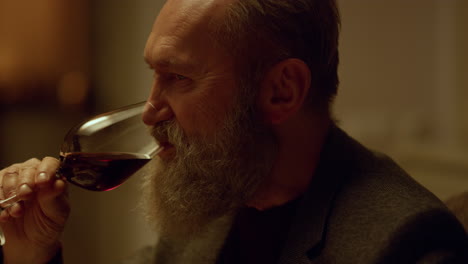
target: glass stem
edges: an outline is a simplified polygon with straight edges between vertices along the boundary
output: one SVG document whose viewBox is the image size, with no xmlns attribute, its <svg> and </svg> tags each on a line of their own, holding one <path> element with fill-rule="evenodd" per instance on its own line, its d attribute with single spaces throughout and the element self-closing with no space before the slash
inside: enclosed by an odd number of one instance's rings
<svg viewBox="0 0 468 264">
<path fill-rule="evenodd" d="M 16 193 L 14 194 L 8 198 L 4 199 L 5 200 L 0 200 L 0 212 L 10 207 L 20 200 Z"/>
</svg>

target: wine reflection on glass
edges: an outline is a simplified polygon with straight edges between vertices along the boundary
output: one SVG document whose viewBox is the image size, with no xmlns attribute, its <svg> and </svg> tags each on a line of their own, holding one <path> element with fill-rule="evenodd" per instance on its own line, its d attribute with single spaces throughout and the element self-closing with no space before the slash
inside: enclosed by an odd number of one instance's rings
<svg viewBox="0 0 468 264">
<path fill-rule="evenodd" d="M 125 107 L 108 113 L 102 114 L 84 122 L 73 129 L 66 136 L 60 152 L 61 164 L 57 174 L 74 184 L 86 189 L 96 191 L 107 191 L 116 188 L 148 162 L 162 149 L 151 135 L 146 125 L 142 122 L 141 115 L 145 106 L 146 101 L 138 104 Z"/>
<path fill-rule="evenodd" d="M 151 160 L 162 149 L 151 135 L 146 125 L 142 121 L 141 116 L 147 102 L 142 102 L 96 116 L 81 123 L 70 130 L 66 135 L 60 151 L 60 165 L 56 175 L 59 178 L 64 178 L 69 182 L 83 188 L 94 191 L 106 191 L 114 189 L 119 186 Z M 14 193 L 12 196 L 0 201 L 0 210 L 5 210 L 20 200 Z M 0 244 L 4 244 L 4 238 L 0 237 Z"/>
</svg>

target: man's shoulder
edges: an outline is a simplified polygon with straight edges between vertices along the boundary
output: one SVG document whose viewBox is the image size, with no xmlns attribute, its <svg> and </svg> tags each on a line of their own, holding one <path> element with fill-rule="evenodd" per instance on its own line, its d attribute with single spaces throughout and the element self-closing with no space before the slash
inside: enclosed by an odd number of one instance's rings
<svg viewBox="0 0 468 264">
<path fill-rule="evenodd" d="M 364 264 L 368 260 L 385 259 L 396 255 L 415 258 L 422 256 L 424 252 L 441 247 L 444 243 L 449 247 L 465 239 L 462 229 L 456 219 L 439 199 L 413 179 L 390 158 L 382 154 L 370 151 L 352 139 L 342 132 L 338 132 L 337 142 L 331 145 L 327 159 L 327 163 L 334 166 L 325 166 L 321 172 L 326 177 L 336 177 L 340 182 L 330 213 L 327 226 L 325 250 L 340 250 L 332 254 L 339 259 L 354 256 Z"/>
<path fill-rule="evenodd" d="M 373 222 L 376 224 L 386 224 L 386 222 L 394 222 L 398 219 L 401 219 L 430 210 L 437 210 L 448 211 L 444 204 L 432 193 L 416 181 L 410 176 L 392 160 L 383 154 L 377 153 L 368 153 L 366 161 L 360 164 L 354 164 L 348 171 L 344 173 L 340 188 L 337 193 L 335 206 L 338 211 L 351 216 L 362 215 L 370 215 L 381 218 L 382 222 Z"/>
<path fill-rule="evenodd" d="M 330 178 L 338 184 L 338 188 L 336 198 L 338 201 L 335 205 L 345 205 L 342 209 L 349 208 L 353 208 L 350 214 L 355 215 L 356 207 L 360 207 L 368 213 L 377 212 L 388 213 L 387 217 L 391 217 L 391 214 L 396 214 L 400 216 L 406 211 L 411 212 L 422 210 L 422 211 L 433 208 L 445 208 L 445 206 L 438 198 L 407 174 L 401 167 L 385 154 L 368 149 L 350 137 L 337 127 L 325 148 L 325 154 L 321 164 L 318 177 Z M 370 208 L 374 210 L 367 210 Z"/>
</svg>

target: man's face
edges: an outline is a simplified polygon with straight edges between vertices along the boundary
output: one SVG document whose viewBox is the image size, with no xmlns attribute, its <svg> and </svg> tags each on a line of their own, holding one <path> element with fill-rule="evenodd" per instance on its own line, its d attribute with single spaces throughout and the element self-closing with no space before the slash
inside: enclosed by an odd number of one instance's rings
<svg viewBox="0 0 468 264">
<path fill-rule="evenodd" d="M 217 45 L 209 32 L 210 24 L 222 9 L 218 1 L 208 0 L 169 0 L 163 8 L 154 25 L 147 42 L 145 50 L 145 59 L 154 71 L 154 83 L 148 100 L 154 107 L 148 107 L 142 118 L 147 125 L 153 125 L 174 118 L 184 131 L 189 135 L 208 135 L 213 133 L 223 120 L 227 110 L 232 106 L 237 90 L 233 68 L 233 58 Z"/>
<path fill-rule="evenodd" d="M 233 60 L 223 49 L 216 45 L 208 29 L 210 20 L 222 11 L 221 7 L 214 6 L 213 2 L 206 0 L 193 0 L 187 1 L 175 0 L 168 2 L 159 15 L 145 49 L 145 58 L 155 71 L 155 79 L 149 101 L 155 107 L 147 107 L 143 117 L 146 124 L 153 126 L 153 136 L 170 150 L 156 158 L 156 172 L 145 181 L 147 193 L 144 198 L 149 216 L 161 232 L 185 234 L 195 232 L 215 218 L 234 211 L 250 199 L 261 181 L 270 172 L 275 154 L 275 146 L 273 134 L 269 128 L 262 125 L 261 119 L 257 115 L 254 101 L 256 86 L 239 87 L 233 67 Z"/>
</svg>

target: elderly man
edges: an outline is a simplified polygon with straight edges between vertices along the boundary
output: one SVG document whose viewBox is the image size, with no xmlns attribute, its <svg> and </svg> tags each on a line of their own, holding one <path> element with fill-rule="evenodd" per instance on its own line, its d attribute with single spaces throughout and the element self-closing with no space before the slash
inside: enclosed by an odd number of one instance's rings
<svg viewBox="0 0 468 264">
<path fill-rule="evenodd" d="M 155 173 L 145 179 L 144 207 L 150 223 L 159 234 L 154 247 L 143 250 L 124 263 L 418 263 L 462 263 L 467 247 L 467 236 L 460 224 L 440 201 L 414 181 L 387 157 L 370 151 L 349 137 L 333 123 L 330 112 L 330 106 L 337 89 L 339 15 L 334 0 L 168 0 L 155 23 L 145 49 L 145 59 L 154 73 L 154 81 L 143 118 L 155 138 L 165 148 L 156 159 Z M 41 160 L 33 159 L 4 169 L 0 174 L 3 189 L 0 198 L 8 197 L 15 189 L 25 200 L 0 214 L 7 242 L 3 248 L 4 263 L 60 263 L 59 238 L 68 215 L 68 204 L 65 193 L 66 183 L 52 177 L 60 162 L 51 158 Z"/>
</svg>

